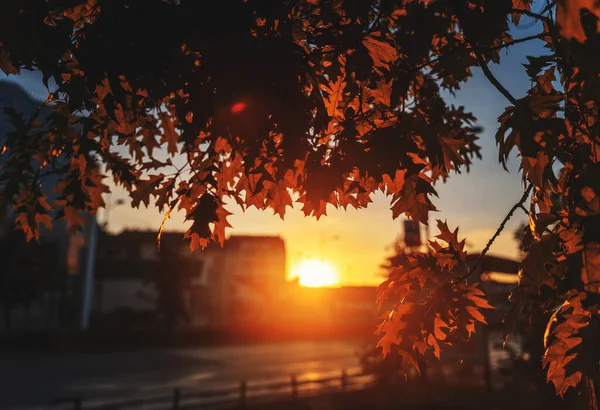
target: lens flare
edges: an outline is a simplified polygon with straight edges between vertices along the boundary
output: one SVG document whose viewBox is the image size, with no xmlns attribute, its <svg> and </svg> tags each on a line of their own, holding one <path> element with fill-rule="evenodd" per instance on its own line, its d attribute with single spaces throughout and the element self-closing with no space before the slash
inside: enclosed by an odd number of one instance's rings
<svg viewBox="0 0 600 410">
<path fill-rule="evenodd" d="M 246 103 L 242 102 L 237 102 L 231 106 L 231 112 L 235 114 L 240 113 L 246 109 L 247 105 Z"/>
</svg>

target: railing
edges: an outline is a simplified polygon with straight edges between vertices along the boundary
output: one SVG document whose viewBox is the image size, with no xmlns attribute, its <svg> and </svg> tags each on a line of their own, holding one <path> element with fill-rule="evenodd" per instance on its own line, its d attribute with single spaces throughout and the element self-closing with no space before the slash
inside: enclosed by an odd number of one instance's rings
<svg viewBox="0 0 600 410">
<path fill-rule="evenodd" d="M 340 374 L 335 376 L 316 379 L 306 378 L 298 378 L 294 375 L 290 376 L 289 381 L 283 382 L 249 383 L 245 380 L 241 381 L 237 387 L 233 386 L 217 389 L 210 389 L 201 390 L 176 388 L 169 392 L 152 396 L 122 399 L 84 399 L 80 397 L 67 397 L 56 399 L 50 402 L 46 409 L 52 410 L 177 410 L 195 408 L 213 408 L 234 407 L 243 408 L 251 403 L 273 401 L 280 399 L 314 396 L 327 391 L 348 391 L 363 388 L 370 384 L 373 380 L 372 376 L 359 371 L 351 373 L 342 370 Z"/>
</svg>

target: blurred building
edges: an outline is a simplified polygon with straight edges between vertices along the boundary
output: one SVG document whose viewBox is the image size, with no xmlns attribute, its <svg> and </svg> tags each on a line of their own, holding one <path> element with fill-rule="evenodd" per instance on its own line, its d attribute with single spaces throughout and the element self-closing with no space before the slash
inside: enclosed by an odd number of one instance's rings
<svg viewBox="0 0 600 410">
<path fill-rule="evenodd" d="M 101 234 L 98 245 L 94 294 L 94 314 L 96 318 L 111 317 L 115 320 L 121 320 L 123 316 L 163 316 L 165 308 L 180 309 L 181 323 L 193 326 L 224 326 L 246 320 L 260 321 L 266 319 L 273 306 L 271 302 L 280 292 L 285 283 L 285 248 L 282 238 L 267 236 L 233 236 L 226 241 L 223 247 L 212 243 L 207 249 L 190 252 L 188 242 L 183 240 L 183 232 L 167 232 L 162 235 L 160 253 L 157 248 L 157 233 L 149 231 L 125 231 L 117 235 Z"/>
<path fill-rule="evenodd" d="M 286 287 L 286 255 L 284 239 L 276 236 L 232 236 L 226 241 L 222 249 L 211 249 L 214 254 L 212 274 L 208 277 L 208 285 L 210 289 L 210 304 L 212 313 L 211 322 L 220 325 L 225 325 L 237 322 L 247 322 L 258 323 L 273 320 L 275 314 L 281 307 L 285 296 L 284 291 Z"/>
<path fill-rule="evenodd" d="M 0 329 L 26 330 L 51 329 L 77 326 L 78 321 L 82 270 L 84 257 L 85 235 L 68 232 L 66 223 L 54 219 L 52 230 L 43 230 L 40 247 L 28 244 L 12 230 L 14 214 L 9 203 L 0 203 L 0 238 L 7 242 L 4 246 L 9 255 L 18 255 L 29 251 L 25 262 L 31 262 L 31 266 L 23 262 L 19 264 L 28 266 L 11 266 L 6 261 L 0 269 L 0 279 L 2 291 L 0 296 L 3 313 L 0 319 Z M 14 128 L 4 110 L 11 107 L 27 121 L 37 112 L 37 119 L 41 124 L 52 110 L 43 104 L 42 100 L 15 82 L 0 81 L 0 145 L 4 144 L 8 135 Z M 49 175 L 40 180 L 42 192 L 50 197 L 60 177 L 56 175 Z M 8 153 L 0 156 L 0 171 L 8 156 Z M 52 249 L 51 254 L 41 261 L 41 252 Z M 17 270 L 26 270 L 17 274 Z"/>
<path fill-rule="evenodd" d="M 206 294 L 210 252 L 190 252 L 188 243 L 183 241 L 183 232 L 166 232 L 162 235 L 160 253 L 157 247 L 157 233 L 150 231 L 125 231 L 117 235 L 100 233 L 97 250 L 93 304 L 94 317 L 110 316 L 115 320 L 125 321 L 127 316 L 135 322 L 135 316 L 150 316 L 165 313 L 160 310 L 179 309 L 186 312 L 176 321 L 186 321 L 191 325 L 204 325 L 207 321 Z"/>
</svg>

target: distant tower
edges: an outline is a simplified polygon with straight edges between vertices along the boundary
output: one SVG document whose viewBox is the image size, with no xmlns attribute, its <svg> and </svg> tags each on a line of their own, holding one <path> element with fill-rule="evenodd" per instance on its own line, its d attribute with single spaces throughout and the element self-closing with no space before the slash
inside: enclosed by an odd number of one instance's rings
<svg viewBox="0 0 600 410">
<path fill-rule="evenodd" d="M 421 234 L 420 223 L 416 221 L 406 220 L 404 222 L 404 243 L 406 248 L 416 249 L 422 246 Z"/>
</svg>

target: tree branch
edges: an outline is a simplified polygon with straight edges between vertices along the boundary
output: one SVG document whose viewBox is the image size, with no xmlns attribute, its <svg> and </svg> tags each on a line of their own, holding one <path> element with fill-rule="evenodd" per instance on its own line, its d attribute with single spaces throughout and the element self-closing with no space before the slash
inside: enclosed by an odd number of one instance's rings
<svg viewBox="0 0 600 410">
<path fill-rule="evenodd" d="M 512 41 L 503 43 L 503 44 L 486 49 L 485 51 L 493 51 L 502 49 L 510 47 L 514 45 L 536 39 L 540 39 L 549 34 L 550 33 L 544 32 L 538 34 L 516 39 Z M 462 45 L 471 47 L 466 43 L 461 43 L 461 46 L 456 47 L 450 50 L 446 53 L 439 56 L 421 64 L 415 67 L 414 71 L 417 71 L 431 65 L 435 64 L 436 62 L 444 60 L 444 59 L 452 56 L 463 49 Z"/>
<path fill-rule="evenodd" d="M 508 100 L 514 105 L 517 106 L 517 100 L 497 79 L 492 73 L 489 68 L 487 64 L 484 60 L 481 55 L 478 51 L 474 49 L 474 53 L 478 63 L 484 74 L 487 78 L 504 97 Z"/>
<path fill-rule="evenodd" d="M 506 42 L 498 46 L 495 46 L 488 49 L 485 51 L 493 51 L 509 47 L 517 44 L 536 39 L 540 39 L 544 37 L 545 36 L 549 35 L 549 33 L 545 32 L 534 35 L 528 36 L 521 38 L 508 42 Z"/>
<path fill-rule="evenodd" d="M 510 12 L 523 14 L 536 19 L 546 21 L 550 21 L 550 18 L 541 14 L 533 12 L 529 10 L 513 8 Z"/>
<path fill-rule="evenodd" d="M 511 219 L 514 213 L 517 209 L 521 208 L 524 203 L 527 199 L 533 187 L 533 184 L 530 184 L 518 202 L 515 204 L 513 206 L 504 218 L 494 234 L 489 240 L 486 245 L 472 266 L 471 266 L 466 274 L 454 280 L 453 285 L 469 277 L 477 268 L 491 247 L 494 242 L 501 233 L 505 227 L 506 223 Z"/>
<path fill-rule="evenodd" d="M 471 48 L 480 67 L 487 78 L 504 97 L 516 106 L 517 104 L 517 100 L 497 79 L 491 72 L 487 64 L 483 58 L 483 55 L 479 49 L 472 40 L 476 36 L 471 34 L 468 24 L 463 21 L 462 5 L 457 11 L 458 20 L 462 27 L 464 38 Z"/>
</svg>

